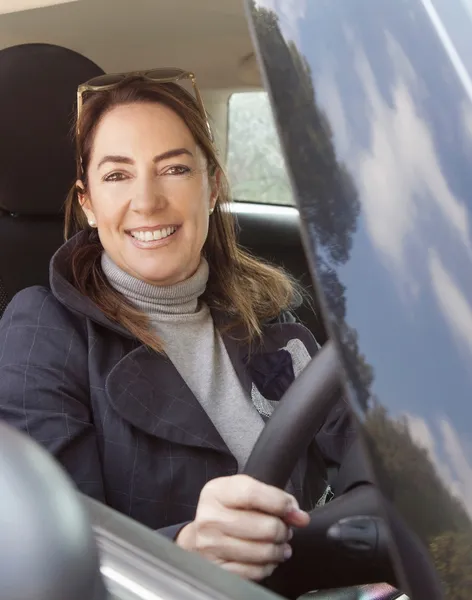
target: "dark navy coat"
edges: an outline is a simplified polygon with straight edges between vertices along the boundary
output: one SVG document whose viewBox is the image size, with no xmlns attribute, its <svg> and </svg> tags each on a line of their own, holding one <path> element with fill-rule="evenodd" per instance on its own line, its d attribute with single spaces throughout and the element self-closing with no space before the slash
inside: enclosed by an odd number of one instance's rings
<svg viewBox="0 0 472 600">
<path fill-rule="evenodd" d="M 0 322 L 0 419 L 27 433 L 48 449 L 65 468 L 81 491 L 148 526 L 173 538 L 183 523 L 193 519 L 201 489 L 211 479 L 237 473 L 237 463 L 199 403 L 169 359 L 148 349 L 123 328 L 107 319 L 93 303 L 77 291 L 68 280 L 70 251 L 83 234 L 79 234 L 60 249 L 51 262 L 50 289 L 34 287 L 23 290 L 12 301 Z M 291 338 L 301 340 L 312 356 L 318 349 L 312 334 L 300 324 L 283 319 L 264 327 L 261 347 L 248 358 L 248 348 L 228 336 L 222 336 L 236 372 L 249 395 L 254 380 L 265 397 L 277 401 L 290 383 L 290 365 L 276 356 Z M 325 462 L 339 463 L 352 437 L 352 429 L 346 406 L 341 399 L 322 429 L 315 433 L 317 441 L 301 459 L 291 479 L 295 494 L 304 508 L 312 509 L 325 488 L 322 474 Z"/>
</svg>

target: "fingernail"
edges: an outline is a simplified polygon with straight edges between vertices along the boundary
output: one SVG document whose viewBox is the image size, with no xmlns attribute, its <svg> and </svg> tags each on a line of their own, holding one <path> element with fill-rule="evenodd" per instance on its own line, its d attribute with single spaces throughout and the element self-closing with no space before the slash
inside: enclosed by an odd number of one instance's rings
<svg viewBox="0 0 472 600">
<path fill-rule="evenodd" d="M 293 529 L 289 529 L 287 541 L 289 541 L 293 538 L 294 534 L 294 533 Z"/>
<path fill-rule="evenodd" d="M 292 556 L 293 552 L 291 546 L 287 544 L 287 545 L 284 546 L 284 559 L 285 561 L 289 560 Z"/>
</svg>

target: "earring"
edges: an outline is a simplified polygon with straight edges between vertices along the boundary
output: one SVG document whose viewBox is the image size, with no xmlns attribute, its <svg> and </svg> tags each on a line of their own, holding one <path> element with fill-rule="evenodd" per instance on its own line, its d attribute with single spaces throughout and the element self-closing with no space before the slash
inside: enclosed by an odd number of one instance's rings
<svg viewBox="0 0 472 600">
<path fill-rule="evenodd" d="M 209 214 L 212 215 L 214 211 L 214 207 L 210 209 Z"/>
<path fill-rule="evenodd" d="M 90 220 L 88 222 L 90 227 L 95 228 L 96 226 L 96 221 L 92 219 L 88 219 Z"/>
</svg>

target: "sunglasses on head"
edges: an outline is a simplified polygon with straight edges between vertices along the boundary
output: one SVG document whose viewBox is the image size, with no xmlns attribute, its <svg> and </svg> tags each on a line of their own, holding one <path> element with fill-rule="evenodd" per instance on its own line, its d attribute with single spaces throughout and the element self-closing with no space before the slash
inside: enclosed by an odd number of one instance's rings
<svg viewBox="0 0 472 600">
<path fill-rule="evenodd" d="M 180 84 L 186 81 L 190 82 L 193 90 L 194 96 L 202 116 L 205 120 L 206 126 L 211 140 L 213 141 L 213 136 L 201 95 L 196 83 L 195 75 L 191 72 L 176 68 L 158 68 L 150 70 L 101 75 L 93 78 L 79 86 L 77 92 L 77 128 L 83 105 L 83 97 L 86 93 L 110 90 L 114 88 L 127 79 L 134 77 L 139 77 L 157 83 L 175 83 Z M 188 93 L 188 92 L 182 85 L 182 89 Z"/>
</svg>

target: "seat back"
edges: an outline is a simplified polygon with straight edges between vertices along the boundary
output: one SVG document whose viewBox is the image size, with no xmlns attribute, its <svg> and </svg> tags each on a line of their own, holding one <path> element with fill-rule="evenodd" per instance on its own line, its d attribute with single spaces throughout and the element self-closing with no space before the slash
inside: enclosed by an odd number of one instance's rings
<svg viewBox="0 0 472 600">
<path fill-rule="evenodd" d="M 0 317 L 11 298 L 21 289 L 34 285 L 48 285 L 49 260 L 63 241 L 63 206 L 68 191 L 76 177 L 73 139 L 71 133 L 74 116 L 77 85 L 104 72 L 96 64 L 74 51 L 54 45 L 36 43 L 10 47 L 0 51 Z"/>
</svg>

